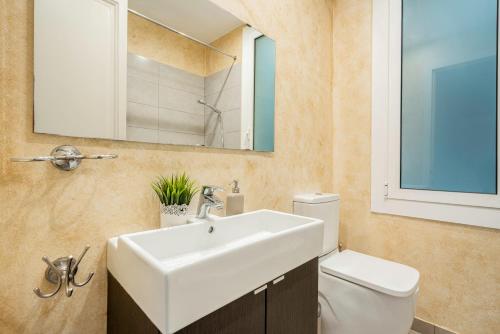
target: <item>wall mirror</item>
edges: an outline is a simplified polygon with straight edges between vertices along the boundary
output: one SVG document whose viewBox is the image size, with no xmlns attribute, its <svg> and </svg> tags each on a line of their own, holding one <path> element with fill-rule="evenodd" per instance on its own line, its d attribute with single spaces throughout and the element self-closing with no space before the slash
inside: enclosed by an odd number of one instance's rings
<svg viewBox="0 0 500 334">
<path fill-rule="evenodd" d="M 34 132 L 79 137 L 112 139 L 154 143 L 189 145 L 274 152 L 275 62 L 275 44 L 273 40 L 208 0 L 35 0 L 35 40 L 34 63 L 35 86 L 34 99 Z"/>
</svg>

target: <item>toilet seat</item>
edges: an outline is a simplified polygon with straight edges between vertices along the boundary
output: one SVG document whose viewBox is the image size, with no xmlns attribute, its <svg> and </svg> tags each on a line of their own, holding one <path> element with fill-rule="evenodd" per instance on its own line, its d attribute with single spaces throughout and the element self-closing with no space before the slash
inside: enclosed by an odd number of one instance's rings
<svg viewBox="0 0 500 334">
<path fill-rule="evenodd" d="M 320 270 L 324 273 L 371 289 L 395 297 L 407 297 L 413 295 L 418 288 L 419 278 L 419 272 L 413 268 L 401 264 L 386 260 L 349 250 L 327 256 L 320 264 Z"/>
</svg>

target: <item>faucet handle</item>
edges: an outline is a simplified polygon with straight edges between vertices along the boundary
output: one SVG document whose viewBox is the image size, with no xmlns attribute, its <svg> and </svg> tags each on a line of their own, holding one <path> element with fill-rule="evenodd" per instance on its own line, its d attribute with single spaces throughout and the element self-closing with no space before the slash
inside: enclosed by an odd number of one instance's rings
<svg viewBox="0 0 500 334">
<path fill-rule="evenodd" d="M 208 196 L 212 196 L 213 195 L 215 191 L 224 191 L 224 189 L 218 186 L 210 185 L 206 185 L 202 186 L 201 194 L 204 195 Z"/>
</svg>

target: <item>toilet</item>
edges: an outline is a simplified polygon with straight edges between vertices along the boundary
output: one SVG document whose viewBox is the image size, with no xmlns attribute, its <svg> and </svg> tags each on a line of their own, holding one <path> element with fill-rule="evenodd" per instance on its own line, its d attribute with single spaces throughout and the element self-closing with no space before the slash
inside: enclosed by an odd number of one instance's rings
<svg viewBox="0 0 500 334">
<path fill-rule="evenodd" d="M 302 194 L 294 196 L 294 214 L 322 219 L 324 223 L 324 232 L 323 251 L 319 260 L 319 304 L 320 324 L 318 328 L 318 333 L 325 334 L 408 334 L 415 315 L 416 300 L 418 292 L 419 274 L 417 270 L 408 266 L 349 250 L 338 251 L 339 212 L 340 196 L 335 194 L 313 193 L 315 194 Z"/>
</svg>

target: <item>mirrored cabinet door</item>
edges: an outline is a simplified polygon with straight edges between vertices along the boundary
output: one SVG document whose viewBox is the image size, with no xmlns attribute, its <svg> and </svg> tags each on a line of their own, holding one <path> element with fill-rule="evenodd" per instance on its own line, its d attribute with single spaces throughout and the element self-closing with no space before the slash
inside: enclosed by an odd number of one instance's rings
<svg viewBox="0 0 500 334">
<path fill-rule="evenodd" d="M 35 31 L 34 36 L 34 70 L 35 74 L 34 89 L 34 128 L 35 132 L 81 137 L 116 139 L 125 139 L 126 115 L 126 33 L 126 0 L 111 1 L 101 0 L 68 1 L 63 0 L 36 0 L 34 8 Z"/>
</svg>

